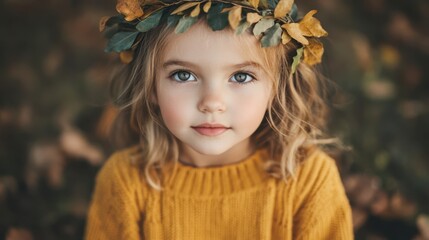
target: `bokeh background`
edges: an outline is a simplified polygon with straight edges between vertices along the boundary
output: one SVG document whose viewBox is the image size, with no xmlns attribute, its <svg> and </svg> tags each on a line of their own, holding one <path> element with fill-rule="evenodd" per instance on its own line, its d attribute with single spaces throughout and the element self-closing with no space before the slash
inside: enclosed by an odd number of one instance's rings
<svg viewBox="0 0 429 240">
<path fill-rule="evenodd" d="M 0 239 L 35 239 L 52 240 L 82 239 L 86 214 L 96 174 L 106 158 L 114 150 L 107 138 L 109 125 L 116 110 L 109 104 L 107 88 L 113 65 L 118 64 L 117 55 L 104 53 L 105 40 L 98 31 L 98 21 L 102 16 L 114 14 L 115 1 L 87 0 L 1 0 L 0 6 Z M 331 94 L 332 110 L 329 134 L 340 137 L 350 150 L 336 154 L 346 190 L 353 208 L 353 218 L 356 239 L 429 239 L 429 5 L 428 0 L 368 0 L 352 1 L 330 0 L 296 0 L 301 9 L 319 9 L 317 16 L 331 35 L 325 42 L 326 52 L 323 67 L 325 74 L 338 85 Z"/>
</svg>

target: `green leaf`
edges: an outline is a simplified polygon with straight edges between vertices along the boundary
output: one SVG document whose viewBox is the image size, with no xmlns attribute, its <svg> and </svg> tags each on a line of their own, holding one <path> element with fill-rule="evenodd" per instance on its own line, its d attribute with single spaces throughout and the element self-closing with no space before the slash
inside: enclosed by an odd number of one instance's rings
<svg viewBox="0 0 429 240">
<path fill-rule="evenodd" d="M 115 24 L 120 23 L 126 22 L 123 16 L 121 15 L 116 15 L 111 17 L 107 20 L 105 25 L 107 26 L 111 26 Z"/>
<path fill-rule="evenodd" d="M 276 23 L 276 24 L 267 30 L 261 40 L 262 47 L 266 47 L 275 46 L 279 44 L 281 40 L 282 29 L 280 25 L 281 24 Z"/>
<path fill-rule="evenodd" d="M 291 74 L 294 74 L 296 71 L 297 67 L 300 63 L 302 58 L 304 48 L 303 47 L 296 50 L 297 54 L 294 58 L 293 56 L 293 62 L 291 66 Z"/>
<path fill-rule="evenodd" d="M 259 36 L 260 34 L 264 32 L 268 29 L 272 27 L 274 24 L 274 19 L 272 18 L 263 18 L 257 23 L 256 23 L 253 29 L 253 33 L 255 36 Z"/>
<path fill-rule="evenodd" d="M 224 3 L 212 3 L 212 5 L 210 9 L 209 10 L 208 15 L 210 18 L 210 15 L 215 15 L 220 13 L 224 7 Z"/>
<path fill-rule="evenodd" d="M 241 34 L 247 30 L 247 29 L 252 25 L 245 20 L 243 20 L 236 29 L 235 32 L 237 35 Z"/>
<path fill-rule="evenodd" d="M 224 29 L 225 27 L 229 25 L 228 16 L 228 12 L 221 13 L 222 9 L 223 9 L 225 4 L 221 3 L 216 3 L 218 4 L 212 4 L 212 5 L 207 15 L 207 21 L 212 30 L 215 31 Z"/>
<path fill-rule="evenodd" d="M 141 32 L 146 32 L 155 27 L 158 26 L 159 23 L 163 13 L 163 11 L 161 10 L 156 13 L 151 15 L 139 23 L 137 24 L 136 29 Z"/>
<path fill-rule="evenodd" d="M 279 1 L 277 0 L 267 0 L 268 4 L 268 7 L 271 9 L 275 9 L 275 8 L 277 5 Z"/>
<path fill-rule="evenodd" d="M 139 32 L 119 32 L 115 34 L 109 39 L 108 44 L 105 50 L 105 52 L 113 52 L 111 51 L 119 52 L 130 49 L 134 42 Z"/>
<path fill-rule="evenodd" d="M 168 16 L 167 22 L 167 26 L 171 27 L 177 25 L 177 24 L 179 20 L 182 16 L 178 15 L 172 15 Z"/>
<path fill-rule="evenodd" d="M 224 12 L 224 13 L 215 14 L 213 15 L 209 15 L 207 20 L 209 25 L 213 31 L 221 30 L 228 26 L 229 25 L 228 16 L 228 12 Z"/>
<path fill-rule="evenodd" d="M 298 21 L 298 9 L 296 4 L 294 3 L 292 6 L 292 8 L 289 14 L 289 15 L 295 23 L 296 22 Z"/>
<path fill-rule="evenodd" d="M 197 21 L 198 17 L 195 17 L 183 16 L 179 21 L 175 29 L 175 32 L 178 33 L 182 33 L 186 31 Z"/>
</svg>

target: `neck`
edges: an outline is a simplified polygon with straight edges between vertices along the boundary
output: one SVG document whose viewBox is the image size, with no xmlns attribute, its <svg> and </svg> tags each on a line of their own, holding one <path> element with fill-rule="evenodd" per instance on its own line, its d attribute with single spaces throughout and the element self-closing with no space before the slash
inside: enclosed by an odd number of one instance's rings
<svg viewBox="0 0 429 240">
<path fill-rule="evenodd" d="M 188 146 L 181 145 L 180 160 L 183 164 L 199 168 L 214 167 L 232 164 L 239 162 L 249 156 L 253 153 L 254 149 L 249 139 L 247 139 L 234 146 L 228 150 L 218 155 L 207 155 L 197 152 Z"/>
</svg>

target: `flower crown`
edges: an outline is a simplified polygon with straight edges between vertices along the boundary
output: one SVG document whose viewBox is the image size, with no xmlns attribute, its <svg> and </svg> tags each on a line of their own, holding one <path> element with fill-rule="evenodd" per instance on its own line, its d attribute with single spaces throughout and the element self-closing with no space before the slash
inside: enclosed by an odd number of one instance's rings
<svg viewBox="0 0 429 240">
<path fill-rule="evenodd" d="M 301 60 L 307 64 L 313 65 L 321 62 L 324 49 L 322 44 L 316 39 L 328 35 L 322 27 L 318 19 L 312 17 L 318 12 L 314 10 L 307 13 L 302 19 L 298 19 L 298 10 L 294 0 L 178 0 L 118 0 L 116 9 L 121 15 L 110 17 L 103 17 L 100 22 L 100 31 L 104 31 L 108 41 L 105 52 L 119 52 L 122 61 L 127 63 L 131 61 L 133 52 L 141 40 L 140 35 L 158 26 L 162 22 L 166 22 L 168 26 L 175 27 L 175 33 L 182 33 L 189 29 L 204 13 L 209 26 L 213 31 L 221 30 L 229 25 L 237 34 L 241 34 L 250 27 L 253 34 L 260 38 L 262 48 L 288 43 L 293 40 L 297 41 L 302 47 L 298 48 L 292 66 L 293 73 Z"/>
</svg>

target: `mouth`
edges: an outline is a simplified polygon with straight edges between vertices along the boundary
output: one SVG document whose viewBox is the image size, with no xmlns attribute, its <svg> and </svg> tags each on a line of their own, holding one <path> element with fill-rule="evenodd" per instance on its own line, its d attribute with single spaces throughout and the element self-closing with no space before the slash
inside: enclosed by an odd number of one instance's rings
<svg viewBox="0 0 429 240">
<path fill-rule="evenodd" d="M 227 127 L 221 124 L 211 124 L 205 123 L 203 124 L 195 126 L 192 126 L 193 129 L 200 134 L 206 136 L 216 136 L 221 134 L 230 129 L 232 128 L 228 127 Z"/>
</svg>

